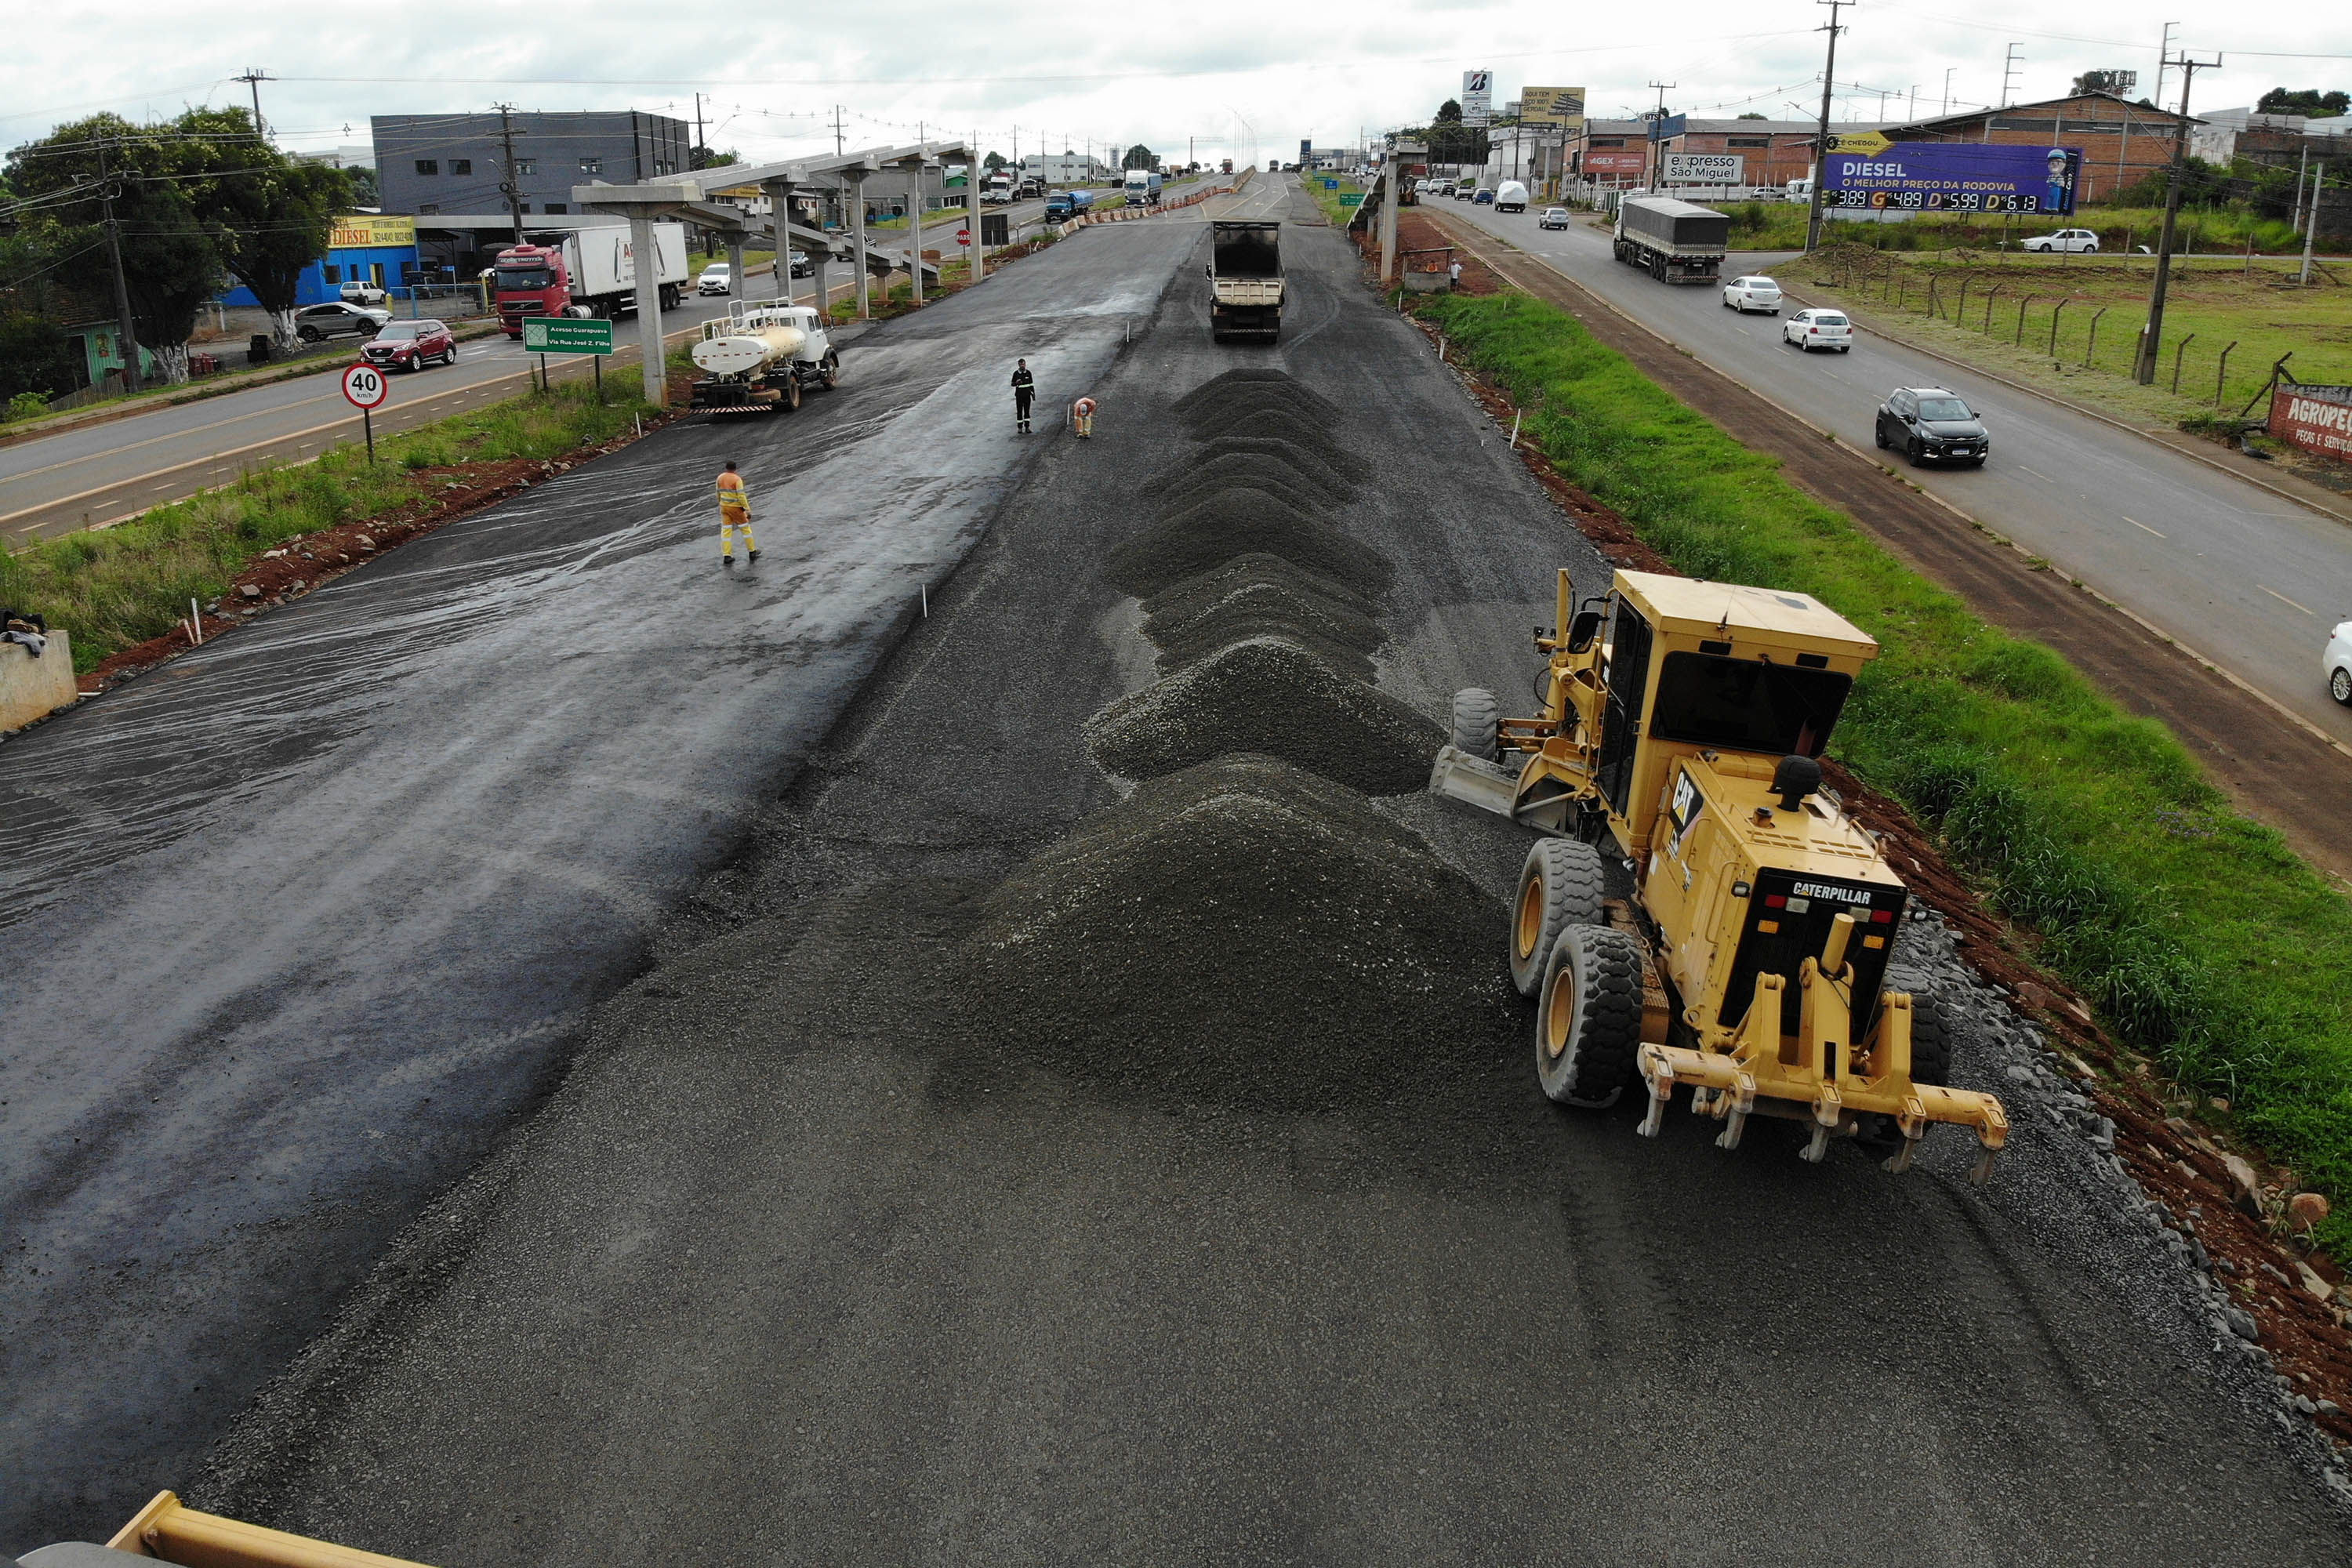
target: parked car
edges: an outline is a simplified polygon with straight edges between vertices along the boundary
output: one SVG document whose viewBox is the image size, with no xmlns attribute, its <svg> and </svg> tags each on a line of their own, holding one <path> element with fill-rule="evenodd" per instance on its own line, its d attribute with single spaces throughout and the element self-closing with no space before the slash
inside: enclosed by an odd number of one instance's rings
<svg viewBox="0 0 2352 1568">
<path fill-rule="evenodd" d="M 432 317 L 388 322 L 361 347 L 361 363 L 415 372 L 429 363 L 454 363 L 457 356 L 457 342 L 445 322 Z"/>
<path fill-rule="evenodd" d="M 2022 242 L 2022 248 L 2030 252 L 2097 253 L 2100 244 L 2095 231 L 2080 228 L 2068 228 L 2048 235 L 2031 237 Z"/>
<path fill-rule="evenodd" d="M 303 308 L 295 313 L 296 333 L 299 340 L 308 343 L 340 335 L 371 337 L 392 319 L 390 310 L 373 307 L 361 307 L 336 300 Z"/>
<path fill-rule="evenodd" d="M 1570 225 L 1570 216 L 1566 209 L 1555 206 L 1545 209 L 1538 218 L 1538 227 L 1545 229 L 1566 229 Z"/>
<path fill-rule="evenodd" d="M 1832 349 L 1842 353 L 1851 353 L 1852 328 L 1848 318 L 1839 310 L 1815 308 L 1801 310 L 1787 319 L 1783 327 L 1783 343 L 1793 343 L 1809 353 L 1817 348 Z"/>
<path fill-rule="evenodd" d="M 1495 193 L 1491 188 L 1478 187 L 1472 197 L 1474 205 L 1492 205 L 1495 201 Z"/>
<path fill-rule="evenodd" d="M 696 291 L 700 295 L 732 295 L 732 277 L 730 264 L 723 262 L 714 262 L 705 266 L 698 279 Z"/>
<path fill-rule="evenodd" d="M 1962 397 L 1941 387 L 1895 388 L 1877 412 L 1874 434 L 1879 448 L 1902 450 L 1914 467 L 1927 461 L 1958 461 L 1981 468 L 1989 457 L 1990 434 Z"/>
<path fill-rule="evenodd" d="M 2324 669 L 2331 695 L 2340 703 L 2352 705 L 2352 619 L 2336 626 L 2324 657 Z"/>
<path fill-rule="evenodd" d="M 388 297 L 385 289 L 370 282 L 355 279 L 341 283 L 339 290 L 341 299 L 347 302 L 365 306 L 383 305 Z"/>
<path fill-rule="evenodd" d="M 1748 276 L 1732 279 L 1724 288 L 1723 304 L 1745 313 L 1753 310 L 1760 310 L 1778 316 L 1784 300 L 1779 286 L 1772 278 L 1762 276 Z"/>
</svg>

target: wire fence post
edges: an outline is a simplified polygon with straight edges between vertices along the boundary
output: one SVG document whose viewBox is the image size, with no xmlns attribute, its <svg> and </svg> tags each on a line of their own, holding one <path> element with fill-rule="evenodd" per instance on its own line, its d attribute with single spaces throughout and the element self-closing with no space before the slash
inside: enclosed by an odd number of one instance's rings
<svg viewBox="0 0 2352 1568">
<path fill-rule="evenodd" d="M 2227 362 L 2231 353 L 2239 343 L 2234 340 L 2221 351 L 2217 370 L 2214 406 L 2218 409 L 2221 405 Z"/>
<path fill-rule="evenodd" d="M 2014 336 L 2013 346 L 2021 346 L 2022 331 L 2027 311 L 2036 296 L 2028 294 L 2021 301 L 2016 331 Z"/>
<path fill-rule="evenodd" d="M 2053 310 L 2049 342 L 2048 353 L 2054 360 L 2061 317 L 2070 300 L 2062 297 Z"/>
<path fill-rule="evenodd" d="M 2095 345 L 2095 334 L 2099 321 L 2111 307 L 2103 307 L 2094 314 L 2089 324 L 2084 364 L 2086 369 L 2092 367 Z"/>
<path fill-rule="evenodd" d="M 2175 367 L 2171 379 L 2170 389 L 2173 393 L 2178 394 L 2183 357 L 2186 348 L 2200 334 L 2193 332 L 2179 341 L 2176 347 Z"/>
</svg>

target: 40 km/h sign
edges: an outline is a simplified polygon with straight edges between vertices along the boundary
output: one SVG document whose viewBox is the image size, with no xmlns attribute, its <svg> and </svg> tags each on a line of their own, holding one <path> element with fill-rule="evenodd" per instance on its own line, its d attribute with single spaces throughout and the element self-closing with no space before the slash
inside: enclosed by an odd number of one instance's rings
<svg viewBox="0 0 2352 1568">
<path fill-rule="evenodd" d="M 341 378 L 341 388 L 344 397 L 362 411 L 364 437 L 370 463 L 373 462 L 372 412 L 389 398 L 389 382 L 383 371 L 368 363 L 355 363 L 346 368 Z"/>
</svg>

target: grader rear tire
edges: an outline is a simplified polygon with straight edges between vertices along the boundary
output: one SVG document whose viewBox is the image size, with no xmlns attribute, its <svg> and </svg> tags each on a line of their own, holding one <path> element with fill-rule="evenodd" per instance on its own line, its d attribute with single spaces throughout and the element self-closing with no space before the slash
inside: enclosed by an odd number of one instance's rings
<svg viewBox="0 0 2352 1568">
<path fill-rule="evenodd" d="M 1497 758 L 1499 708 L 1493 692 L 1483 689 L 1466 689 L 1454 693 L 1452 708 L 1450 742 L 1454 748 L 1481 760 L 1493 761 Z"/>
<path fill-rule="evenodd" d="M 1514 985 L 1522 995 L 1536 995 L 1541 987 L 1547 965 L 1562 931 L 1576 925 L 1597 926 L 1602 922 L 1603 875 L 1601 860 L 1595 847 L 1571 837 L 1545 837 L 1532 845 L 1523 863 L 1514 900 L 1507 939 L 1509 967 Z"/>
<path fill-rule="evenodd" d="M 1917 972 L 1890 967 L 1882 984 L 1885 991 L 1907 993 L 1912 998 L 1912 1079 L 1915 1083 L 1949 1087 L 1953 1053 L 1953 1017 L 1943 998 L 1931 990 L 1929 979 Z M 1874 1114 L 1860 1117 L 1856 1143 L 1877 1159 L 1891 1156 L 1900 1149 L 1903 1140 L 1899 1128 L 1891 1117 Z"/>
<path fill-rule="evenodd" d="M 1642 955 L 1633 939 L 1620 931 L 1596 925 L 1572 925 L 1561 933 L 1550 954 L 1538 999 L 1536 1032 L 1538 1074 L 1544 1093 L 1555 1102 L 1590 1109 L 1605 1109 L 1614 1104 L 1634 1075 L 1643 1004 Z"/>
</svg>

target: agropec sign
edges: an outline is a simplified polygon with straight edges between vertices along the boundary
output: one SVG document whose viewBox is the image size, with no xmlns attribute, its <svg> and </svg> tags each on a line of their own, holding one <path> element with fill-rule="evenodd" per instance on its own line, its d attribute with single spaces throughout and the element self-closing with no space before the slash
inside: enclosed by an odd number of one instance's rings
<svg viewBox="0 0 2352 1568">
<path fill-rule="evenodd" d="M 2274 388 L 2268 430 L 2271 435 L 2308 452 L 2340 463 L 2352 464 L 2352 386 L 2283 384 Z"/>
</svg>

